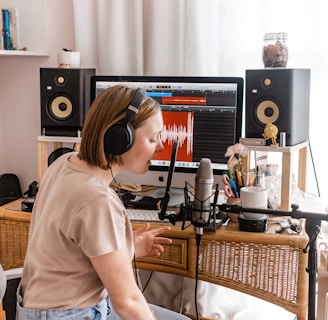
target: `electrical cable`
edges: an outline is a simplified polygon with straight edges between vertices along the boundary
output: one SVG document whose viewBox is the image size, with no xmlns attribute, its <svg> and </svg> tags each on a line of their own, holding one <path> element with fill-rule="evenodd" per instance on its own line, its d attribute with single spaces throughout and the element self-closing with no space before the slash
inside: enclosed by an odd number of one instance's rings
<svg viewBox="0 0 328 320">
<path fill-rule="evenodd" d="M 134 267 L 133 267 L 135 279 L 137 285 L 140 289 L 139 285 L 138 276 L 138 272 L 136 266 L 136 259 L 135 254 L 133 257 Z"/>
<path fill-rule="evenodd" d="M 199 268 L 199 259 L 200 247 L 202 236 L 201 234 L 196 234 L 197 251 L 196 252 L 196 267 L 195 282 L 194 299 L 196 318 L 196 320 L 199 320 L 198 301 L 197 296 L 198 286 Z"/>
<path fill-rule="evenodd" d="M 150 274 L 148 278 L 148 279 L 143 287 L 142 292 L 143 293 L 144 293 L 152 277 L 154 271 L 152 269 L 150 273 Z"/>
<path fill-rule="evenodd" d="M 185 277 L 181 277 L 182 281 L 181 295 L 181 299 L 180 304 L 179 313 L 183 313 L 183 308 L 185 296 Z"/>
<path fill-rule="evenodd" d="M 135 254 L 133 257 L 134 267 L 133 267 L 135 279 L 136 282 L 138 287 L 139 287 L 138 274 L 138 272 L 136 266 L 136 259 Z M 112 167 L 110 164 L 108 164 L 112 178 L 114 185 L 117 191 L 118 190 L 119 190 L 117 181 L 116 180 L 113 174 Z M 124 207 L 124 203 L 121 194 L 118 192 L 116 192 L 116 193 L 120 199 Z"/>
<path fill-rule="evenodd" d="M 311 158 L 313 170 L 315 178 L 316 185 L 317 187 L 318 197 L 320 197 L 320 189 L 317 176 L 316 170 L 315 166 L 314 161 L 312 150 L 310 142 L 310 138 L 308 141 L 309 146 L 309 150 Z"/>
<path fill-rule="evenodd" d="M 138 287 L 140 288 L 139 285 L 138 274 L 138 270 L 136 266 L 136 259 L 135 254 L 133 257 L 134 267 L 133 267 L 135 279 L 136 282 Z M 112 170 L 112 168 L 109 164 L 109 167 L 112 177 L 113 182 L 116 189 L 119 190 L 118 184 L 114 176 Z M 153 270 L 152 270 L 150 275 L 144 286 L 143 285 L 142 293 L 144 293 L 151 279 L 153 274 Z M 117 193 L 123 204 L 124 206 L 124 203 L 121 195 L 119 192 Z"/>
</svg>

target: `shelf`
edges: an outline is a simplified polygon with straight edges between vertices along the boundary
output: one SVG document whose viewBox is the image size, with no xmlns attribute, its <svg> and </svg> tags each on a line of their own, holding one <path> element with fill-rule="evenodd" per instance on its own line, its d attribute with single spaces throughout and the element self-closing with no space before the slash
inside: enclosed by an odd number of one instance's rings
<svg viewBox="0 0 328 320">
<path fill-rule="evenodd" d="M 306 191 L 307 169 L 307 162 L 308 146 L 308 141 L 306 141 L 293 146 L 280 147 L 260 146 L 245 146 L 248 151 L 248 155 L 246 158 L 246 170 L 251 169 L 250 162 L 250 153 L 259 151 L 262 152 L 278 152 L 282 154 L 282 165 L 281 184 L 281 188 L 280 192 L 281 196 L 280 207 L 281 210 L 290 210 L 292 202 L 292 187 L 293 159 L 293 155 L 296 151 L 298 154 L 298 186 L 301 190 Z"/>
<path fill-rule="evenodd" d="M 42 0 L 33 0 L 29 1 L 23 0 L 1 0 L 1 8 L 17 8 L 18 39 L 18 48 L 27 48 L 27 51 L 19 50 L 0 50 L 0 56 L 47 56 L 48 46 L 47 47 L 46 17 L 47 19 L 46 1 Z"/>
<path fill-rule="evenodd" d="M 270 152 L 289 153 L 305 148 L 308 146 L 308 141 L 305 141 L 298 144 L 291 146 L 280 147 L 278 146 L 257 146 L 245 145 L 245 148 L 249 150 L 256 151 Z"/>
<path fill-rule="evenodd" d="M 81 137 L 56 136 L 48 136 L 42 135 L 37 137 L 38 145 L 38 178 L 39 184 L 45 172 L 48 167 L 48 163 L 49 147 L 51 145 L 56 149 L 60 148 L 62 147 L 64 143 L 73 143 L 74 145 L 74 149 L 79 152 Z"/>
<path fill-rule="evenodd" d="M 0 56 L 49 56 L 49 54 L 48 53 L 38 52 L 31 51 L 13 50 L 0 50 Z"/>
<path fill-rule="evenodd" d="M 50 142 L 71 143 L 80 143 L 81 139 L 80 137 L 59 136 L 50 136 L 40 135 L 42 136 L 38 136 L 37 140 L 39 141 L 37 142 Z"/>
</svg>

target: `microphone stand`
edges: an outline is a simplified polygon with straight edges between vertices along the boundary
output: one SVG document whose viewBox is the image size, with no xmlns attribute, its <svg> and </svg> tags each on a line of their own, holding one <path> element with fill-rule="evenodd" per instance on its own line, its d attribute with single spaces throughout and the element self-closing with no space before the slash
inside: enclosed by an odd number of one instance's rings
<svg viewBox="0 0 328 320">
<path fill-rule="evenodd" d="M 298 219 L 305 218 L 306 222 L 305 229 L 309 237 L 309 241 L 307 245 L 303 250 L 304 253 L 308 252 L 308 265 L 306 270 L 309 275 L 308 307 L 308 320 L 315 320 L 316 310 L 316 287 L 318 270 L 317 255 L 317 237 L 320 231 L 321 220 L 328 220 L 328 214 L 317 213 L 309 212 L 303 212 L 298 209 L 298 205 L 292 205 L 292 211 L 285 211 L 264 209 L 252 208 L 244 208 L 238 205 L 231 205 L 223 204 L 219 206 L 220 210 L 227 212 L 236 213 L 248 212 L 252 213 L 271 214 L 281 216 L 290 216 L 293 218 Z"/>
<path fill-rule="evenodd" d="M 196 231 L 196 235 L 197 241 L 201 242 L 201 239 L 203 232 L 204 227 L 206 231 L 211 231 L 216 232 L 217 228 L 216 222 L 216 218 L 220 213 L 221 210 L 217 204 L 219 192 L 219 185 L 217 184 L 213 186 L 214 193 L 210 195 L 207 199 L 203 200 L 198 200 L 200 204 L 200 208 L 195 208 L 194 203 L 191 199 L 191 197 L 196 199 L 196 195 L 191 191 L 192 187 L 190 186 L 188 182 L 185 182 L 184 195 L 185 202 L 185 206 L 182 205 L 180 208 L 180 214 L 182 222 L 182 226 L 181 229 L 184 230 L 191 225 L 195 226 Z M 213 197 L 213 202 L 211 202 L 209 208 L 205 210 L 204 205 L 205 201 L 207 201 Z M 192 212 L 199 212 L 199 219 L 194 220 Z M 185 227 L 186 220 L 190 220 L 190 224 Z M 207 214 L 207 218 L 203 218 L 203 214 Z"/>
</svg>

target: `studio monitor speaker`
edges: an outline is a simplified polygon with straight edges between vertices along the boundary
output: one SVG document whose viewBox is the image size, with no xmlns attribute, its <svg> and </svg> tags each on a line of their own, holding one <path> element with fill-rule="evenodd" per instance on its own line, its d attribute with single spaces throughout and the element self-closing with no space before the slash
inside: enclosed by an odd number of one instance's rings
<svg viewBox="0 0 328 320">
<path fill-rule="evenodd" d="M 278 127 L 277 143 L 279 143 L 279 133 L 286 132 L 286 145 L 291 146 L 309 139 L 309 115 L 310 93 L 310 69 L 291 69 L 271 68 L 273 69 L 246 70 L 246 81 L 245 134 L 246 138 L 263 138 L 262 134 L 267 123 L 272 123 Z"/>
<path fill-rule="evenodd" d="M 79 132 L 81 131 L 86 114 L 90 106 L 90 90 L 91 76 L 95 74 L 95 69 L 76 69 L 48 68 L 40 68 L 40 85 L 41 107 L 41 134 L 53 136 L 78 136 Z"/>
</svg>

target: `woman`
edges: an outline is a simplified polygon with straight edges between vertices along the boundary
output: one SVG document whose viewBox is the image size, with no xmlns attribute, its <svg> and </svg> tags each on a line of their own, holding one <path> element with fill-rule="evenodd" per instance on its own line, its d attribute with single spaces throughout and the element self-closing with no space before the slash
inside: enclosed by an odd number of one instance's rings
<svg viewBox="0 0 328 320">
<path fill-rule="evenodd" d="M 140 89 L 133 89 L 122 86 L 115 86 L 106 90 L 96 98 L 89 111 L 83 129 L 79 153 L 69 153 L 62 156 L 50 165 L 42 180 L 35 202 L 32 215 L 27 252 L 24 265 L 20 293 L 17 308 L 17 319 L 62 319 L 66 320 L 81 319 L 130 319 L 138 320 L 159 319 L 189 319 L 184 316 L 159 307 L 148 305 L 135 281 L 131 262 L 133 258 L 145 255 L 160 255 L 163 251 L 163 244 L 171 243 L 170 239 L 156 236 L 168 231 L 171 227 L 164 227 L 149 231 L 149 224 L 133 232 L 122 201 L 109 185 L 118 173 L 124 170 L 141 174 L 146 172 L 152 158 L 163 149 L 161 138 L 163 123 L 160 107 L 156 101 L 143 95 Z"/>
</svg>

